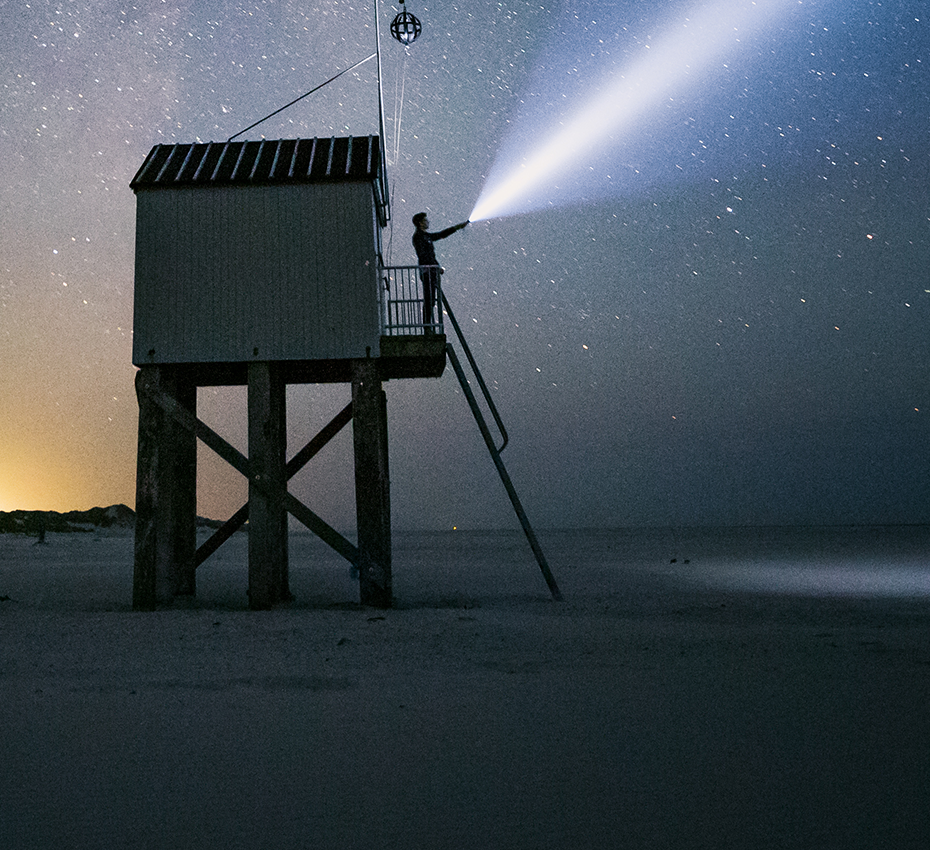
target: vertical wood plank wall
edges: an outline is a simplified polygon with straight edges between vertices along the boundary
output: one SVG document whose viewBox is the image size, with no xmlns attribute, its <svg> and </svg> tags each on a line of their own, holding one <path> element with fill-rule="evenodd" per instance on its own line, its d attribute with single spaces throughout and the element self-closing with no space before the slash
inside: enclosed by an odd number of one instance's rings
<svg viewBox="0 0 930 850">
<path fill-rule="evenodd" d="M 159 189 L 138 192 L 133 362 L 137 364 L 343 359 L 379 355 L 378 253 L 373 195 L 369 183 L 315 184 Z"/>
</svg>

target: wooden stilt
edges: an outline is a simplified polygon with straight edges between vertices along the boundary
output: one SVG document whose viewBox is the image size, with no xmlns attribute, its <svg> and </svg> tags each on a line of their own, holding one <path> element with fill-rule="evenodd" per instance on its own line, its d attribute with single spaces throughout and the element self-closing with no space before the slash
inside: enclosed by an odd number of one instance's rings
<svg viewBox="0 0 930 850">
<path fill-rule="evenodd" d="M 248 367 L 249 514 L 249 606 L 253 609 L 266 609 L 289 596 L 286 496 L 286 467 L 285 386 L 279 363 L 253 362 Z"/>
<path fill-rule="evenodd" d="M 163 533 L 167 534 L 167 545 L 170 550 L 169 595 L 194 595 L 196 590 L 195 569 L 196 534 L 196 435 L 173 418 L 168 417 L 164 423 L 165 483 L 162 487 L 163 510 L 166 514 Z M 197 391 L 182 367 L 163 368 L 163 391 L 195 417 Z"/>
<path fill-rule="evenodd" d="M 135 609 L 153 609 L 158 604 L 169 604 L 177 594 L 194 594 L 194 555 L 196 547 L 196 437 L 165 412 L 158 398 L 167 398 L 189 410 L 196 406 L 196 387 L 187 381 L 183 370 L 177 367 L 145 366 L 137 373 L 136 384 L 139 406 L 136 502 L 136 521 L 133 605 Z"/>
<path fill-rule="evenodd" d="M 137 482 L 137 520 L 133 594 L 134 607 L 147 610 L 172 601 L 176 596 L 195 592 L 195 568 L 249 517 L 249 604 L 252 609 L 265 609 L 290 598 L 288 568 L 288 512 L 359 568 L 361 603 L 384 608 L 392 605 L 390 506 L 386 400 L 376 359 L 351 361 L 353 399 L 298 455 L 286 464 L 286 378 L 281 362 L 255 362 L 247 365 L 249 454 L 247 458 L 196 417 L 196 379 L 184 366 L 148 365 L 141 368 L 136 380 L 140 407 Z M 287 492 L 287 481 L 348 421 L 354 421 L 355 478 L 359 545 L 355 546 Z M 249 480 L 249 502 L 199 553 L 196 549 L 196 439 L 202 440 Z"/>
<path fill-rule="evenodd" d="M 392 603 L 390 488 L 389 479 L 386 398 L 382 388 L 376 359 L 353 360 L 352 373 L 352 399 L 358 544 L 358 562 L 361 604 L 389 609 Z"/>
<path fill-rule="evenodd" d="M 136 517 L 133 586 L 133 609 L 138 610 L 154 610 L 156 606 L 156 554 L 157 536 L 156 521 L 160 510 L 158 504 L 160 471 L 159 440 L 164 414 L 154 400 L 154 395 L 158 390 L 160 371 L 158 366 L 143 366 L 136 375 L 135 382 L 139 408 L 136 488 Z"/>
</svg>

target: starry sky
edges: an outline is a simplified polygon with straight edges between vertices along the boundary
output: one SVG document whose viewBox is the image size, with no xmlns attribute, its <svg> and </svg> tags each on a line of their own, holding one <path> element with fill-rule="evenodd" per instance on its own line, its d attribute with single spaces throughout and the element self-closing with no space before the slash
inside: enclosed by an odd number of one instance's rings
<svg viewBox="0 0 930 850">
<path fill-rule="evenodd" d="M 449 298 L 511 433 L 504 459 L 534 526 L 922 523 L 930 521 L 930 193 L 930 15 L 923 0 L 762 0 L 754 26 L 718 26 L 719 39 L 691 38 L 687 66 L 542 189 L 531 209 L 478 222 L 438 245 Z M 153 144 L 225 139 L 375 50 L 374 7 L 368 2 L 0 2 L 0 195 L 0 509 L 72 509 L 134 501 L 137 412 L 131 358 L 135 200 L 128 184 Z M 425 209 L 435 229 L 467 219 L 483 190 L 551 140 L 583 105 L 666 48 L 670 35 L 703 18 L 738 21 L 745 0 L 426 2 L 408 1 L 424 32 L 407 50 L 391 40 L 386 29 L 400 7 L 381 3 L 384 110 L 394 219 L 384 238 L 388 262 L 413 263 L 410 216 Z M 517 523 L 450 368 L 441 379 L 388 383 L 393 517 L 396 528 L 511 527 Z M 249 140 L 378 133 L 377 65 L 369 62 L 243 136 Z M 338 529 L 355 524 L 350 434 L 346 431 L 291 483 L 291 490 Z M 349 400 L 349 386 L 289 387 L 289 447 L 294 453 Z M 246 499 L 243 479 L 201 448 L 197 510 L 223 519 Z M 244 389 L 218 388 L 199 390 L 199 415 L 241 449 L 246 447 Z"/>
</svg>

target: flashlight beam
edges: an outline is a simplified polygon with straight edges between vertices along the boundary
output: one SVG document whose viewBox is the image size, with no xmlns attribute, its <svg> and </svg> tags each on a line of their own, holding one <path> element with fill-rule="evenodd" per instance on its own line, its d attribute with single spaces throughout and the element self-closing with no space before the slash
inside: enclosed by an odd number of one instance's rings
<svg viewBox="0 0 930 850">
<path fill-rule="evenodd" d="M 543 146 L 523 159 L 515 171 L 495 178 L 496 166 L 469 219 L 477 221 L 538 208 L 546 204 L 545 189 L 572 167 L 603 146 L 612 134 L 631 131 L 633 123 L 668 94 L 737 46 L 748 34 L 762 26 L 780 8 L 789 6 L 794 0 L 727 0 L 704 8 L 687 18 L 663 39 L 647 49 L 636 65 L 611 79 L 598 94 L 563 124 Z"/>
</svg>

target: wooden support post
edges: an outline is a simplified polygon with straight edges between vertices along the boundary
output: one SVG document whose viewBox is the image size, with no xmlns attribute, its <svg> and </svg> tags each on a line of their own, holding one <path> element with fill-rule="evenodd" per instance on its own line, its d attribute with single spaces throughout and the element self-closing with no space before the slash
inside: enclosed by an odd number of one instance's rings
<svg viewBox="0 0 930 850">
<path fill-rule="evenodd" d="M 286 495 L 286 420 L 285 387 L 280 363 L 253 362 L 248 364 L 248 403 L 249 481 L 249 605 L 251 609 L 266 609 L 289 597 Z"/>
<path fill-rule="evenodd" d="M 358 544 L 359 555 L 358 562 L 361 604 L 389 609 L 392 603 L 390 487 L 389 483 L 386 396 L 382 389 L 376 359 L 353 360 L 352 371 L 352 399 Z"/>
<path fill-rule="evenodd" d="M 189 410 L 196 406 L 196 390 L 179 367 L 145 366 L 136 375 L 136 386 L 139 405 L 133 605 L 135 609 L 152 610 L 159 604 L 171 603 L 177 594 L 194 594 L 194 555 L 196 547 L 196 437 L 167 415 L 157 400 L 159 396 L 167 397 Z"/>
<path fill-rule="evenodd" d="M 167 536 L 169 567 L 169 592 L 171 596 L 180 595 L 194 596 L 195 592 L 196 515 L 197 443 L 196 435 L 172 417 L 164 417 L 164 451 L 166 455 L 165 478 L 161 500 L 162 509 L 165 513 L 164 532 Z M 183 367 L 163 368 L 163 391 L 190 413 L 196 415 L 197 388 L 187 375 Z"/>
<path fill-rule="evenodd" d="M 157 597 L 156 587 L 157 537 L 156 519 L 159 507 L 160 451 L 159 436 L 164 418 L 164 413 L 154 400 L 154 394 L 159 388 L 160 369 L 156 366 L 143 366 L 136 375 L 135 382 L 139 408 L 136 488 L 136 515 L 133 587 L 133 608 L 137 610 L 155 610 Z"/>
</svg>

